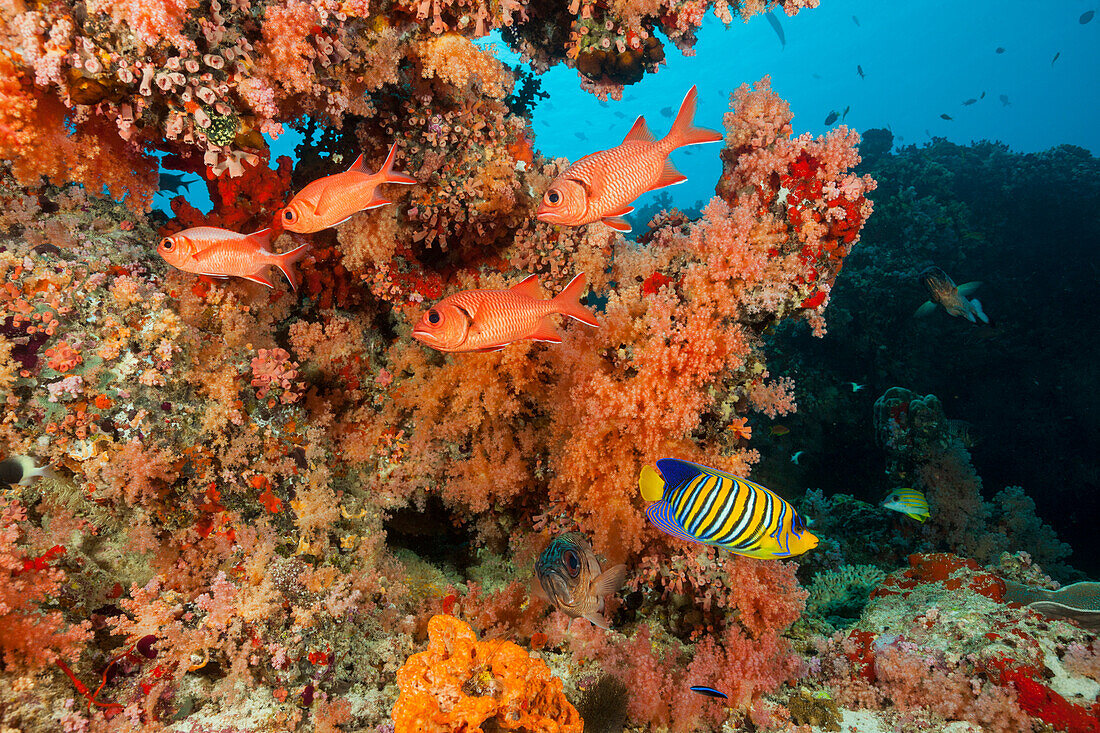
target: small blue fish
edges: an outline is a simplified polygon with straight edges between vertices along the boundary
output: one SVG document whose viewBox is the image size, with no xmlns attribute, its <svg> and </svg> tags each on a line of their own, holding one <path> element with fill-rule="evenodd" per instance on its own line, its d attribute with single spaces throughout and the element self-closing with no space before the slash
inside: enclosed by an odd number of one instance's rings
<svg viewBox="0 0 1100 733">
<path fill-rule="evenodd" d="M 838 120 L 840 116 L 838 112 L 834 110 L 829 113 L 824 122 L 824 125 L 828 126 L 831 125 Z"/>
<path fill-rule="evenodd" d="M 926 497 L 922 492 L 909 488 L 899 488 L 891 492 L 882 503 L 883 507 L 906 515 L 922 523 L 931 516 Z"/>
<path fill-rule="evenodd" d="M 656 468 L 646 465 L 641 471 L 639 486 L 643 499 L 650 503 L 646 508 L 647 518 L 660 530 L 684 540 L 720 547 L 735 553 L 757 558 L 772 559 L 799 555 L 817 546 L 818 538 L 809 531 L 793 506 L 765 487 L 722 471 L 679 459 L 666 458 L 658 461 Z"/>
<path fill-rule="evenodd" d="M 688 689 L 698 694 L 710 697 L 717 698 L 728 699 L 728 695 L 712 687 L 698 685 L 700 686 L 692 686 Z"/>
<path fill-rule="evenodd" d="M 800 461 L 805 451 L 797 451 L 790 456 L 790 461 L 796 465 L 800 465 Z"/>
</svg>

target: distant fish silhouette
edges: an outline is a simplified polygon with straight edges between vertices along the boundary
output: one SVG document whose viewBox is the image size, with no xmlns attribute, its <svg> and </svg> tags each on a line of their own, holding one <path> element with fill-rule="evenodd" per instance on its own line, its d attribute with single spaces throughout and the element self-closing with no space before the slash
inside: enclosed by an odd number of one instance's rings
<svg viewBox="0 0 1100 733">
<path fill-rule="evenodd" d="M 1011 104 L 1007 95 L 1001 94 L 999 98 L 1003 106 L 1007 106 Z"/>
<path fill-rule="evenodd" d="M 1051 64 L 1053 66 L 1060 56 L 1060 52 L 1057 52 L 1052 59 Z"/>
<path fill-rule="evenodd" d="M 853 15 L 852 19 L 856 26 L 859 27 L 861 26 L 860 22 L 857 16 Z"/>
<path fill-rule="evenodd" d="M 945 120 L 951 121 L 954 119 L 949 115 L 945 113 L 940 115 L 941 118 Z"/>
<path fill-rule="evenodd" d="M 857 71 L 861 79 L 865 79 L 865 74 L 861 66 L 857 64 Z"/>
<path fill-rule="evenodd" d="M 974 98 L 970 98 L 962 103 L 963 106 L 969 106 L 974 104 L 979 100 Z"/>
<path fill-rule="evenodd" d="M 986 95 L 986 92 L 983 90 L 979 97 L 979 100 L 984 99 Z"/>
<path fill-rule="evenodd" d="M 1079 23 L 1083 25 L 1089 23 L 1093 18 L 1096 13 L 1092 10 L 1088 10 L 1079 17 Z"/>
<path fill-rule="evenodd" d="M 820 74 L 816 73 L 813 73 L 812 76 L 815 79 L 819 80 L 823 78 Z"/>
<path fill-rule="evenodd" d="M 626 114 L 621 111 L 617 110 L 613 113 L 615 117 L 621 118 L 626 118 Z"/>
<path fill-rule="evenodd" d="M 574 134 L 578 139 L 583 140 L 587 140 L 587 136 L 582 132 L 575 132 Z"/>
<path fill-rule="evenodd" d="M 830 112 L 826 118 L 825 117 L 824 125 L 829 126 L 836 122 L 839 117 L 839 113 L 834 110 Z"/>
<path fill-rule="evenodd" d="M 1002 47 L 998 47 L 995 51 L 996 54 L 1001 54 L 1005 53 L 1005 49 Z"/>
<path fill-rule="evenodd" d="M 189 187 L 190 183 L 185 183 L 183 179 L 191 174 L 176 174 L 161 172 L 159 176 L 158 184 L 161 192 L 166 194 L 168 191 L 172 191 L 178 195 L 185 195 Z"/>
<path fill-rule="evenodd" d="M 660 110 L 660 114 L 665 117 L 668 118 L 672 117 L 673 111 L 670 106 L 666 106 Z"/>
<path fill-rule="evenodd" d="M 605 101 L 599 100 L 601 101 L 598 101 L 599 106 L 603 108 L 609 108 L 610 105 Z"/>
<path fill-rule="evenodd" d="M 765 15 L 769 23 L 775 32 L 781 42 L 783 50 L 785 49 L 786 43 L 785 35 L 782 27 L 777 17 L 773 13 L 769 11 Z"/>
<path fill-rule="evenodd" d="M 846 106 L 841 116 L 841 120 L 843 121 L 847 116 L 850 110 L 850 105 Z"/>
<path fill-rule="evenodd" d="M 633 94 L 629 94 L 624 96 L 622 100 L 624 102 L 629 103 L 637 100 L 637 96 Z"/>
</svg>

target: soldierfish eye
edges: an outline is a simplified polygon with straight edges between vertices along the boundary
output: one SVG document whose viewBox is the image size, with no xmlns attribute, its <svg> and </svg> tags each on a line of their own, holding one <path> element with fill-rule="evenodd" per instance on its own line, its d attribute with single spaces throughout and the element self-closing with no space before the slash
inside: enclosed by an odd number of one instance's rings
<svg viewBox="0 0 1100 733">
<path fill-rule="evenodd" d="M 437 325 L 441 322 L 441 317 L 438 311 L 434 308 L 429 310 L 427 317 L 428 322 L 433 325 Z"/>
<path fill-rule="evenodd" d="M 161 248 L 165 251 L 171 251 L 174 245 L 173 240 L 167 237 L 162 239 L 160 244 Z"/>
<path fill-rule="evenodd" d="M 297 217 L 296 212 L 293 210 L 288 208 L 283 211 L 283 218 L 289 223 L 294 223 Z"/>
<path fill-rule="evenodd" d="M 564 553 L 565 566 L 572 578 L 575 577 L 579 574 L 580 568 L 580 560 L 576 552 L 569 550 Z"/>
<path fill-rule="evenodd" d="M 561 199 L 560 194 L 555 190 L 550 190 L 547 194 L 547 199 L 549 203 L 553 204 L 557 204 Z"/>
</svg>

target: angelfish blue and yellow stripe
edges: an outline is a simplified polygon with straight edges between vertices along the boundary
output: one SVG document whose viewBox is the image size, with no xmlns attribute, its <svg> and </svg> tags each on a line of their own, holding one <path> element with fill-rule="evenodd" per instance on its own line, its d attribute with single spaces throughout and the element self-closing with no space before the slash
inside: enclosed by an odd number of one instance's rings
<svg viewBox="0 0 1100 733">
<path fill-rule="evenodd" d="M 647 518 L 658 528 L 672 535 L 689 541 L 721 547 L 736 553 L 757 558 L 772 559 L 799 555 L 817 546 L 818 538 L 808 530 L 793 506 L 765 487 L 722 471 L 679 459 L 667 458 L 657 461 L 656 467 L 644 466 L 638 483 L 643 498 L 651 503 L 646 508 Z"/>
</svg>

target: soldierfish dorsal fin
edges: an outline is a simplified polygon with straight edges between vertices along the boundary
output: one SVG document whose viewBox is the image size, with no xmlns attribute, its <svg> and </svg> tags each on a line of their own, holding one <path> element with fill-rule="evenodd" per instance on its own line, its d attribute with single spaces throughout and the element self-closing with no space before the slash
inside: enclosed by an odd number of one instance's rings
<svg viewBox="0 0 1100 733">
<path fill-rule="evenodd" d="M 639 116 L 626 136 L 623 143 L 635 141 L 646 142 L 654 142 L 656 139 L 654 135 L 649 129 L 645 120 L 644 116 Z"/>
<path fill-rule="evenodd" d="M 369 175 L 373 175 L 374 172 L 365 164 L 364 156 L 361 152 L 352 165 L 348 168 L 347 172 L 354 172 L 363 173 Z"/>
<path fill-rule="evenodd" d="M 537 276 L 532 274 L 510 288 L 510 292 L 534 299 L 542 299 L 541 293 L 539 287 Z"/>
<path fill-rule="evenodd" d="M 264 250 L 270 250 L 270 246 L 272 237 L 272 227 L 267 227 L 247 235 L 247 237 L 260 245 Z"/>
</svg>

